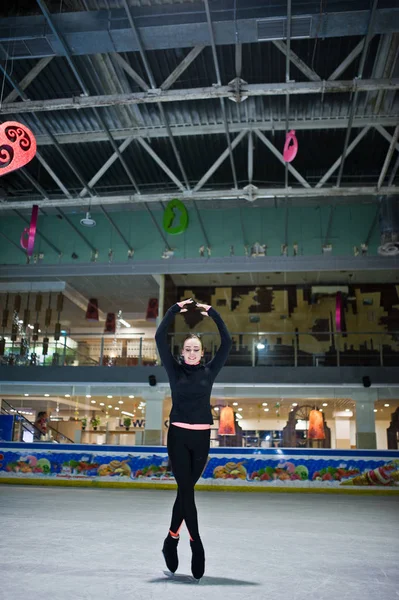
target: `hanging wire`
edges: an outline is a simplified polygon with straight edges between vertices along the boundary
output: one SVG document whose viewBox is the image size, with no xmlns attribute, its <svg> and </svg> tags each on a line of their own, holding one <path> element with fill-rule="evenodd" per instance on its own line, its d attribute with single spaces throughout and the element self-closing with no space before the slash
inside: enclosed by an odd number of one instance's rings
<svg viewBox="0 0 399 600">
<path fill-rule="evenodd" d="M 314 64 L 316 52 L 316 50 L 318 42 L 318 38 L 321 26 L 322 20 L 322 16 L 324 11 L 323 4 L 323 0 L 320 0 L 320 14 L 318 26 L 316 32 L 315 40 L 314 45 L 311 64 L 311 68 L 314 72 Z M 327 1 L 326 3 L 326 10 L 327 8 Z"/>
</svg>

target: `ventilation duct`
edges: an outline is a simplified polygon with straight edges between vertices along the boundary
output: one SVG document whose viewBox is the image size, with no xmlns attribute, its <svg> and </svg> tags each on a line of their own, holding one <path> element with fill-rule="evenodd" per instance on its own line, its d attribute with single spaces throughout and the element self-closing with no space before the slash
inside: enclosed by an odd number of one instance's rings
<svg viewBox="0 0 399 600">
<path fill-rule="evenodd" d="M 258 41 L 264 41 L 286 39 L 287 35 L 287 17 L 275 17 L 277 18 L 261 19 L 257 20 L 257 33 Z M 312 22 L 312 16 L 294 16 L 291 20 L 291 39 L 305 39 L 310 37 Z"/>
<path fill-rule="evenodd" d="M 378 249 L 378 254 L 385 257 L 398 256 L 399 254 L 399 196 L 394 196 L 390 197 L 382 197 L 379 215 L 380 233 L 380 245 Z"/>
</svg>

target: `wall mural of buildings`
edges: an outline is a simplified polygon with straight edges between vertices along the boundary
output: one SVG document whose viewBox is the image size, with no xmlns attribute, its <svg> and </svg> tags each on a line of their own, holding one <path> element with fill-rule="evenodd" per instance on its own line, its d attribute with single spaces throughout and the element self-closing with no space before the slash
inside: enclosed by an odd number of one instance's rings
<svg viewBox="0 0 399 600">
<path fill-rule="evenodd" d="M 260 350 L 255 348 L 256 364 L 285 364 L 296 356 L 299 367 L 314 364 L 315 357 L 326 365 L 336 365 L 338 351 L 341 366 L 351 365 L 361 358 L 362 366 L 383 364 L 387 366 L 399 364 L 399 285 L 376 285 L 365 285 L 277 286 L 256 286 L 181 288 L 176 289 L 178 300 L 191 297 L 215 307 L 221 314 L 234 338 L 234 344 L 231 354 L 232 364 L 240 364 L 239 357 L 253 352 L 253 343 L 261 342 L 266 348 Z M 199 311 L 189 310 L 175 325 L 175 333 L 190 332 L 202 333 L 211 330 L 208 320 L 200 315 Z M 340 332 L 336 326 L 337 291 L 341 292 L 342 304 Z M 212 344 L 218 344 L 217 335 L 204 337 L 206 349 L 210 353 Z M 176 334 L 175 341 L 177 347 L 183 337 Z"/>
</svg>

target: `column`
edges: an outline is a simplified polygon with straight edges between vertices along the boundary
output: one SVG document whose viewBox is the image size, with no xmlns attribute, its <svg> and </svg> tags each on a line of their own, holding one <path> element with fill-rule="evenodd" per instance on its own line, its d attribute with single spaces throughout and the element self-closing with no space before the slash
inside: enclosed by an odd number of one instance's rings
<svg viewBox="0 0 399 600">
<path fill-rule="evenodd" d="M 375 420 L 374 405 L 377 398 L 377 391 L 369 388 L 364 388 L 352 392 L 352 397 L 356 404 L 356 443 L 357 449 L 376 449 L 377 445 L 376 441 Z"/>
<path fill-rule="evenodd" d="M 153 445 L 158 446 L 163 444 L 163 414 L 164 392 L 161 392 L 154 386 L 142 395 L 143 400 L 146 404 L 145 409 L 145 427 L 143 439 L 143 445 Z"/>
</svg>

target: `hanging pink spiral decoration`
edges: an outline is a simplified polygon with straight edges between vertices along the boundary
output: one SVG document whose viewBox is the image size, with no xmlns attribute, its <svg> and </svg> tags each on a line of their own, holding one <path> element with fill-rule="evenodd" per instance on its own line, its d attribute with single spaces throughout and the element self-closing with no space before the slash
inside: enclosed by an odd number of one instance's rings
<svg viewBox="0 0 399 600">
<path fill-rule="evenodd" d="M 21 236 L 20 241 L 21 247 L 27 250 L 27 256 L 32 256 L 33 252 L 34 245 L 37 225 L 38 213 L 38 209 L 39 209 L 38 205 L 33 205 L 32 210 L 30 225 L 29 227 L 25 228 Z"/>
<path fill-rule="evenodd" d="M 284 161 L 289 163 L 293 161 L 297 154 L 298 150 L 298 142 L 296 137 L 295 130 L 291 130 L 290 132 L 286 134 L 286 139 L 284 147 L 283 155 Z"/>
<path fill-rule="evenodd" d="M 35 156 L 37 147 L 35 138 L 32 132 L 24 125 L 18 122 L 10 122 L 0 123 L 0 177 L 22 167 L 29 163 Z"/>
</svg>

